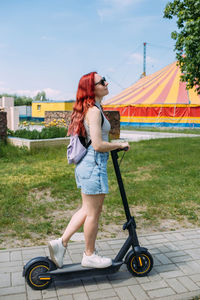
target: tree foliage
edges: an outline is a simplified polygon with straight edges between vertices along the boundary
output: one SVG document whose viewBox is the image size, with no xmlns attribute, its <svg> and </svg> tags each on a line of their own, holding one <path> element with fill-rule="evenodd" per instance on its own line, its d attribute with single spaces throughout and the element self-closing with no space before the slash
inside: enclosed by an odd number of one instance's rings
<svg viewBox="0 0 200 300">
<path fill-rule="evenodd" d="M 31 106 L 33 99 L 30 97 L 22 96 L 18 96 L 14 94 L 15 95 L 9 94 L 3 93 L 5 94 L 0 94 L 0 98 L 3 97 L 13 97 L 14 99 L 14 105 L 16 106 L 27 105 Z"/>
<path fill-rule="evenodd" d="M 170 19 L 177 16 L 177 23 L 178 31 L 173 31 L 171 34 L 172 39 L 176 40 L 175 47 L 176 55 L 180 68 L 183 73 L 181 80 L 187 82 L 187 88 L 191 88 L 196 87 L 197 92 L 200 94 L 200 0 L 173 0 L 166 5 L 164 12 L 164 17 Z"/>
<path fill-rule="evenodd" d="M 13 94 L 15 95 L 11 94 L 3 93 L 5 94 L 0 94 L 0 98 L 3 97 L 13 97 L 14 99 L 14 105 L 17 106 L 26 105 L 30 106 L 32 105 L 32 101 L 36 100 L 37 101 L 47 101 L 46 95 L 45 91 L 40 91 L 42 92 L 38 92 L 36 96 L 32 98 L 31 97 L 23 96 L 19 96 L 15 94 Z"/>
<path fill-rule="evenodd" d="M 42 92 L 38 92 L 37 94 L 34 98 L 35 101 L 46 101 L 47 100 L 45 91 L 40 91 Z"/>
</svg>

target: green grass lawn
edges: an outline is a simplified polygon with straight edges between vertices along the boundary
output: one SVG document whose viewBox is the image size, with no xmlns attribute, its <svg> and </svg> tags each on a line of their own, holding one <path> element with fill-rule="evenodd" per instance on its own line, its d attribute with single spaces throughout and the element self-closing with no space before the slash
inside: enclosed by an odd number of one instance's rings
<svg viewBox="0 0 200 300">
<path fill-rule="evenodd" d="M 29 151 L 25 148 L 16 148 L 11 145 L 0 145 L 0 242 L 5 241 L 7 237 L 15 239 L 39 239 L 63 233 L 63 231 L 73 212 L 81 204 L 80 191 L 76 187 L 74 175 L 74 166 L 68 165 L 66 157 L 66 146 Z M 158 224 L 160 220 L 171 219 L 178 221 L 185 219 L 196 226 L 200 226 L 200 164 L 199 160 L 200 138 L 190 138 L 164 139 L 143 141 L 131 144 L 131 150 L 126 153 L 121 164 L 121 170 L 130 206 L 133 213 L 135 207 L 140 208 L 137 210 L 136 223 L 142 221 L 146 226 Z M 110 192 L 105 200 L 100 227 L 100 231 L 104 224 L 123 224 L 125 219 L 111 158 L 108 163 L 109 188 Z"/>
</svg>

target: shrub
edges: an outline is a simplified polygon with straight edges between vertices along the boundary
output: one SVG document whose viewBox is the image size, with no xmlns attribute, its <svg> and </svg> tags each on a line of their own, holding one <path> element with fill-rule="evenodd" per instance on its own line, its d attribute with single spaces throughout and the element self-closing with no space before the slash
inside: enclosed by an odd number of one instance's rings
<svg viewBox="0 0 200 300">
<path fill-rule="evenodd" d="M 53 138 L 66 137 L 67 135 L 67 128 L 63 127 L 51 126 L 52 127 L 47 127 L 43 128 L 41 132 L 35 129 L 33 130 L 25 129 L 21 129 L 14 131 L 12 131 L 8 129 L 7 132 L 8 136 L 18 137 L 22 138 L 33 139 L 48 139 Z"/>
</svg>

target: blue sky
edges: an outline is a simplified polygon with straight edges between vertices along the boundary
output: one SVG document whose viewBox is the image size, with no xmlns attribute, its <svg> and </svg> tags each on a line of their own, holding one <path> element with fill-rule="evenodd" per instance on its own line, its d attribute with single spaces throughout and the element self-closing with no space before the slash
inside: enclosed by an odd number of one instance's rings
<svg viewBox="0 0 200 300">
<path fill-rule="evenodd" d="M 82 75 L 91 71 L 96 71 L 101 75 L 106 77 L 109 83 L 109 94 L 107 98 L 112 97 L 138 80 L 143 70 L 143 42 L 147 42 L 147 75 L 160 69 L 175 60 L 174 42 L 171 38 L 171 32 L 177 28 L 175 20 L 163 19 L 163 12 L 168 0 L 28 0 L 8 0 L 0 2 L 0 93 L 15 93 L 19 95 L 35 96 L 38 91 L 45 90 L 48 99 L 61 100 L 75 99 L 79 79 Z"/>
</svg>

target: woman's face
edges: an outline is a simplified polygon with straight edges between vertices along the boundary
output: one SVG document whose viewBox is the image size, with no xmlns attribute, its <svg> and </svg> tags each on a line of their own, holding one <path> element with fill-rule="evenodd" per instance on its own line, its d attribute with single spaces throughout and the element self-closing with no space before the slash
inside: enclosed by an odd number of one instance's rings
<svg viewBox="0 0 200 300">
<path fill-rule="evenodd" d="M 109 93 L 108 88 L 108 84 L 107 82 L 103 80 L 104 81 L 100 81 L 104 78 L 98 74 L 93 74 L 95 75 L 94 79 L 95 83 L 95 87 L 94 91 L 95 95 L 96 96 L 100 98 L 104 97 L 105 96 Z"/>
</svg>

